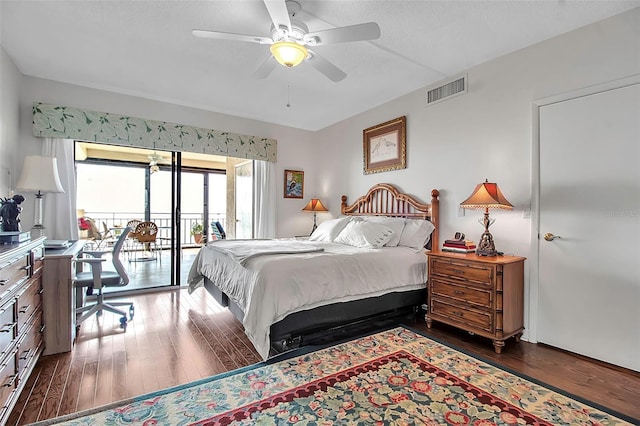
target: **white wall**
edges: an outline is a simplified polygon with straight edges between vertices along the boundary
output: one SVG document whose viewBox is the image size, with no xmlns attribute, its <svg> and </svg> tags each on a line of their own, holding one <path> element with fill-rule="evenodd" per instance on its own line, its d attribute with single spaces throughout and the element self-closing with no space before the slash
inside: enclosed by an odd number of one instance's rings
<svg viewBox="0 0 640 426">
<path fill-rule="evenodd" d="M 277 176 L 278 180 L 276 233 L 278 237 L 300 235 L 310 232 L 310 218 L 300 211 L 304 205 L 303 200 L 284 199 L 282 195 L 283 175 L 285 169 L 304 170 L 306 179 L 305 197 L 316 192 L 313 178 L 319 171 L 312 157 L 308 153 L 311 148 L 311 133 L 307 131 L 182 106 L 42 79 L 25 76 L 21 78 L 20 103 L 21 118 L 19 159 L 28 154 L 39 154 L 41 140 L 32 136 L 32 106 L 34 102 L 40 102 L 77 107 L 83 109 L 114 113 L 130 116 L 191 125 L 195 126 L 278 139 Z M 28 215 L 24 215 L 23 226 L 26 230 L 31 227 L 33 219 Z M 25 211 L 31 211 L 33 202 L 29 196 L 25 202 Z M 21 163 L 16 173 L 20 173 Z M 112 195 L 117 198 L 117 190 Z"/>
<path fill-rule="evenodd" d="M 480 65 L 468 70 L 469 93 L 431 106 L 425 107 L 425 90 L 419 90 L 318 132 L 314 135 L 317 159 L 324 159 L 320 179 L 321 197 L 328 200 L 332 215 L 339 214 L 339 196 L 344 193 L 352 201 L 377 182 L 394 183 L 404 191 L 429 201 L 431 189 L 438 188 L 441 194 L 441 241 L 459 230 L 477 242 L 483 229 L 477 222 L 482 212 L 469 210 L 464 217 L 457 217 L 458 206 L 471 192 L 475 185 L 487 178 L 498 183 L 508 200 L 516 206 L 515 211 L 492 211 L 491 216 L 497 220 L 491 228 L 498 250 L 532 258 L 531 247 L 532 219 L 523 217 L 523 209 L 530 207 L 532 196 L 532 101 L 545 97 L 640 73 L 640 7 L 628 12 L 540 43 Z M 403 115 L 407 115 L 407 169 L 369 175 L 363 175 L 362 130 Z M 567 159 L 567 166 L 571 167 L 571 159 Z"/>
<path fill-rule="evenodd" d="M 12 186 L 16 183 L 18 176 L 9 173 L 15 170 L 17 164 L 22 168 L 22 156 L 17 150 L 20 141 L 19 130 L 19 90 L 21 78 L 21 74 L 12 60 L 0 45 L 0 197 L 8 197 Z"/>
</svg>

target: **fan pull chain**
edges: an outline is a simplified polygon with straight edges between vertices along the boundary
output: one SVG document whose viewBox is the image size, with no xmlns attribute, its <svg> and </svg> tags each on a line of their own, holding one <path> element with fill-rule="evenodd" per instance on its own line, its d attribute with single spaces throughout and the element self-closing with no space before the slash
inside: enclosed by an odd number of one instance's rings
<svg viewBox="0 0 640 426">
<path fill-rule="evenodd" d="M 286 107 L 289 108 L 291 107 L 290 102 L 290 85 L 287 85 L 287 102 Z"/>
</svg>

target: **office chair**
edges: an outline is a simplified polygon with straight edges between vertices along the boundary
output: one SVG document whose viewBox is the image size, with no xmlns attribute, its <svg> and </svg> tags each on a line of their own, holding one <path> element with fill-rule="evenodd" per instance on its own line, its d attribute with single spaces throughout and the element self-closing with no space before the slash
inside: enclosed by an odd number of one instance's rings
<svg viewBox="0 0 640 426">
<path fill-rule="evenodd" d="M 84 306 L 76 309 L 76 314 L 81 315 L 76 321 L 76 327 L 94 314 L 101 315 L 103 310 L 121 315 L 120 322 L 122 328 L 126 328 L 127 322 L 127 315 L 125 311 L 116 308 L 116 306 L 129 306 L 129 319 L 133 318 L 134 310 L 132 302 L 116 302 L 108 303 L 104 301 L 103 287 L 121 287 L 125 286 L 129 283 L 129 279 L 119 257 L 122 248 L 128 235 L 132 229 L 128 227 L 125 227 L 115 243 L 111 252 L 102 252 L 86 251 L 83 253 L 93 257 L 80 258 L 76 260 L 79 262 L 87 263 L 92 267 L 90 271 L 76 273 L 75 288 L 88 287 L 93 291 L 97 291 L 97 303 Z M 101 256 L 108 253 L 111 253 L 115 271 L 107 270 L 103 270 L 102 263 L 107 260 Z"/>
</svg>

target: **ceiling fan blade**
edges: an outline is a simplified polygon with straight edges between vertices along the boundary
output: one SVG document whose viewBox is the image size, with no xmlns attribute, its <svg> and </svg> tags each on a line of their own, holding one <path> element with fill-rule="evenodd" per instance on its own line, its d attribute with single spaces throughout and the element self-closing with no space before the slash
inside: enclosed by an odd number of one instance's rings
<svg viewBox="0 0 640 426">
<path fill-rule="evenodd" d="M 338 82 L 346 78 L 346 74 L 341 70 L 327 60 L 323 58 L 313 51 L 308 50 L 311 55 L 306 61 L 307 62 L 332 81 L 334 82 Z"/>
<path fill-rule="evenodd" d="M 291 24 L 285 0 L 264 0 L 265 5 L 276 29 L 277 28 L 285 27 L 291 32 Z"/>
<path fill-rule="evenodd" d="M 379 38 L 381 33 L 378 24 L 373 22 L 335 28 L 306 34 L 304 38 L 308 43 L 310 45 L 314 45 L 331 44 L 358 41 L 371 40 Z"/>
<path fill-rule="evenodd" d="M 191 33 L 196 37 L 200 38 L 217 39 L 236 41 L 252 42 L 262 44 L 272 44 L 273 42 L 271 38 L 266 37 L 231 33 L 214 31 L 194 29 Z"/>
<path fill-rule="evenodd" d="M 271 54 L 252 75 L 254 78 L 261 79 L 265 78 L 276 68 L 277 63 Z"/>
</svg>

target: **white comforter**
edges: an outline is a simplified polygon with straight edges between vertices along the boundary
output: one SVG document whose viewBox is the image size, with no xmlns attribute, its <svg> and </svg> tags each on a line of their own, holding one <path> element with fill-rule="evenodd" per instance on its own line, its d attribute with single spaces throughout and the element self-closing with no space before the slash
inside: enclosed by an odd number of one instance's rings
<svg viewBox="0 0 640 426">
<path fill-rule="evenodd" d="M 337 302 L 342 302 L 380 295 L 395 291 L 405 291 L 424 288 L 426 284 L 426 255 L 406 247 L 386 247 L 379 249 L 365 249 L 340 244 L 289 240 L 315 248 L 321 248 L 325 251 L 296 254 L 272 254 L 252 257 L 246 261 L 244 266 L 222 251 L 206 246 L 199 251 L 189 273 L 188 281 L 190 293 L 204 285 L 204 276 L 208 278 L 234 301 L 244 312 L 243 326 L 247 335 L 263 359 L 267 359 L 269 351 L 269 331 L 271 325 L 291 313 Z M 252 245 L 252 240 L 246 240 L 246 245 Z"/>
</svg>

